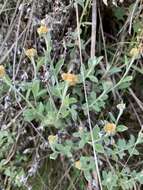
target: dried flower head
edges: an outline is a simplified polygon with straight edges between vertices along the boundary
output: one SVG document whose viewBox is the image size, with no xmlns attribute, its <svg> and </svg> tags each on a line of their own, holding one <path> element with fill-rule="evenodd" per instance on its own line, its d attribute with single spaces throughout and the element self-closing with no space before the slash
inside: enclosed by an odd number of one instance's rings
<svg viewBox="0 0 143 190">
<path fill-rule="evenodd" d="M 116 125 L 113 123 L 108 123 L 104 126 L 104 130 L 107 134 L 111 135 L 115 133 L 116 129 Z"/>
<path fill-rule="evenodd" d="M 0 78 L 4 77 L 5 73 L 5 69 L 3 65 L 0 65 Z"/>
<path fill-rule="evenodd" d="M 48 33 L 48 29 L 46 25 L 42 25 L 37 29 L 37 33 L 40 35 L 42 35 Z"/>
<path fill-rule="evenodd" d="M 48 138 L 49 144 L 53 144 L 57 142 L 58 138 L 57 135 L 49 135 Z"/>
<path fill-rule="evenodd" d="M 75 167 L 80 170 L 82 169 L 80 160 L 79 160 L 75 162 Z"/>
<path fill-rule="evenodd" d="M 62 75 L 62 79 L 67 82 L 68 82 L 68 84 L 72 86 L 73 85 L 74 85 L 78 82 L 78 78 L 77 75 L 69 73 L 63 73 Z"/>
<path fill-rule="evenodd" d="M 28 48 L 25 52 L 25 55 L 29 58 L 31 59 L 32 58 L 36 56 L 37 54 L 37 53 L 36 49 L 32 48 L 29 49 Z"/>
<path fill-rule="evenodd" d="M 79 132 L 83 132 L 84 130 L 85 129 L 81 126 L 79 126 Z"/>
<path fill-rule="evenodd" d="M 123 103 L 121 103 L 117 105 L 117 108 L 120 110 L 118 111 L 123 111 L 125 109 L 126 105 Z"/>
</svg>

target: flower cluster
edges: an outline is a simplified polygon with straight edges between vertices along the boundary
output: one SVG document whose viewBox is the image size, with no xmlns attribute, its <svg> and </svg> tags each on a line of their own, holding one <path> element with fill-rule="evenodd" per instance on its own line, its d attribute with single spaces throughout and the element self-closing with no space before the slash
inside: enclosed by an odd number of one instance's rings
<svg viewBox="0 0 143 190">
<path fill-rule="evenodd" d="M 0 78 L 4 77 L 5 73 L 5 69 L 3 65 L 0 65 Z"/>
<path fill-rule="evenodd" d="M 37 53 L 36 49 L 32 48 L 29 49 L 28 48 L 25 52 L 25 54 L 29 59 L 30 57 L 30 59 L 35 57 L 37 54 Z"/>
<path fill-rule="evenodd" d="M 58 138 L 57 135 L 49 135 L 48 138 L 49 144 L 51 145 L 57 142 Z"/>
<path fill-rule="evenodd" d="M 129 55 L 134 58 L 138 58 L 143 52 L 143 46 L 141 42 L 138 46 L 139 47 L 135 47 L 130 50 Z"/>
<path fill-rule="evenodd" d="M 73 86 L 74 85 L 78 82 L 78 78 L 77 75 L 69 73 L 63 73 L 62 75 L 62 79 L 67 82 L 68 82 L 69 85 Z"/>
<path fill-rule="evenodd" d="M 135 58 L 139 56 L 140 51 L 139 48 L 136 47 L 131 49 L 129 54 L 130 56 Z"/>
<path fill-rule="evenodd" d="M 75 167 L 80 170 L 82 169 L 80 160 L 79 160 L 75 162 Z"/>
<path fill-rule="evenodd" d="M 40 35 L 43 35 L 48 33 L 48 29 L 46 25 L 42 25 L 37 29 L 37 33 Z"/>
<path fill-rule="evenodd" d="M 116 125 L 113 123 L 107 123 L 104 127 L 104 131 L 109 135 L 111 135 L 115 133 L 116 129 Z"/>
</svg>

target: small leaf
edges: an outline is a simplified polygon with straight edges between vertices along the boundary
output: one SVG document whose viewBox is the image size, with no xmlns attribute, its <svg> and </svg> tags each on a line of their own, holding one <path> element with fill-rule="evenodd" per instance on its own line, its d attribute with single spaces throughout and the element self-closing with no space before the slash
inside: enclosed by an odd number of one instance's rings
<svg viewBox="0 0 143 190">
<path fill-rule="evenodd" d="M 93 134 L 94 140 L 100 139 L 99 138 L 100 128 L 97 126 L 96 125 L 93 129 Z"/>
<path fill-rule="evenodd" d="M 98 153 L 104 153 L 104 149 L 102 145 L 100 144 L 95 144 L 95 148 Z"/>
<path fill-rule="evenodd" d="M 113 75 L 113 74 L 121 72 L 121 69 L 117 67 L 112 67 L 109 71 L 109 75 Z"/>
<path fill-rule="evenodd" d="M 137 155 L 139 155 L 139 151 L 136 149 L 134 149 L 132 154 Z"/>
<path fill-rule="evenodd" d="M 132 80 L 134 78 L 131 76 L 127 76 L 122 80 L 123 84 L 124 82 L 128 82 Z"/>
<path fill-rule="evenodd" d="M 124 125 L 118 125 L 117 128 L 117 132 L 122 132 L 128 130 L 128 128 Z"/>
<path fill-rule="evenodd" d="M 87 181 L 91 181 L 92 179 L 92 177 L 89 171 L 84 171 L 84 175 Z"/>
<path fill-rule="evenodd" d="M 70 111 L 71 115 L 73 120 L 76 121 L 77 119 L 77 115 L 78 117 L 77 111 L 73 108 L 71 108 Z"/>
<path fill-rule="evenodd" d="M 83 9 L 84 7 L 84 0 L 78 0 L 76 1 Z"/>
<path fill-rule="evenodd" d="M 122 89 L 126 89 L 132 84 L 129 82 L 124 82 L 126 83 L 121 83 L 123 84 L 119 85 L 119 89 L 122 90 Z"/>
<path fill-rule="evenodd" d="M 39 80 L 35 80 L 34 82 L 33 80 L 32 87 L 32 92 L 34 97 L 36 98 L 39 92 L 40 87 L 40 83 Z"/>
<path fill-rule="evenodd" d="M 143 184 L 143 171 L 142 171 L 136 175 L 136 177 L 140 184 Z"/>
<path fill-rule="evenodd" d="M 42 89 L 42 90 L 38 92 L 37 97 L 37 98 L 44 97 L 47 93 L 47 89 Z"/>
<path fill-rule="evenodd" d="M 45 108 L 44 107 L 43 103 L 41 101 L 37 107 L 37 112 L 42 115 L 44 111 Z"/>
<path fill-rule="evenodd" d="M 35 119 L 35 113 L 33 109 L 26 109 L 23 113 L 25 121 L 31 122 L 31 121 Z"/>
<path fill-rule="evenodd" d="M 95 57 L 91 59 L 89 59 L 88 64 L 88 69 L 86 73 L 85 78 L 89 78 L 90 75 L 94 72 L 96 64 L 97 66 L 101 61 L 103 57 L 97 57 L 99 58 Z"/>
<path fill-rule="evenodd" d="M 123 7 L 117 7 L 113 9 L 115 17 L 119 20 L 124 20 L 124 16 L 126 15 L 125 9 L 124 11 Z"/>
<path fill-rule="evenodd" d="M 88 76 L 89 79 L 93 82 L 98 83 L 98 79 L 94 76 Z"/>
<path fill-rule="evenodd" d="M 50 155 L 50 159 L 55 160 L 57 158 L 58 154 L 59 153 L 55 152 L 51 154 Z"/>
<path fill-rule="evenodd" d="M 37 61 L 37 72 L 41 66 L 45 64 L 45 57 L 39 57 L 39 59 Z"/>
<path fill-rule="evenodd" d="M 64 59 L 60 59 L 56 65 L 55 67 L 55 71 L 56 77 L 58 75 L 61 70 L 62 67 L 64 63 Z"/>
<path fill-rule="evenodd" d="M 113 123 L 115 123 L 116 122 L 116 118 L 114 116 L 110 111 L 109 114 L 109 115 Z"/>
</svg>

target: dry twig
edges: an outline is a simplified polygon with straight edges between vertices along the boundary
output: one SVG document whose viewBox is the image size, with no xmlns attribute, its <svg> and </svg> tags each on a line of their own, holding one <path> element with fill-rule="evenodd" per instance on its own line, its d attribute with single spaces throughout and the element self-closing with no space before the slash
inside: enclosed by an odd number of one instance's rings
<svg viewBox="0 0 143 190">
<path fill-rule="evenodd" d="M 95 49 L 96 45 L 96 36 L 97 30 L 96 32 L 97 24 L 97 0 L 93 0 L 92 9 L 92 26 L 91 41 L 91 58 L 93 58 L 95 56 L 96 48 Z"/>
</svg>

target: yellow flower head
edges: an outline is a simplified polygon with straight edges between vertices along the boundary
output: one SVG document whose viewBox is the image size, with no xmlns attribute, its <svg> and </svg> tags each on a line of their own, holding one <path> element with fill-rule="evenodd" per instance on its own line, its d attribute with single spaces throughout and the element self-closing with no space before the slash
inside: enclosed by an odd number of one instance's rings
<svg viewBox="0 0 143 190">
<path fill-rule="evenodd" d="M 110 135 L 115 133 L 116 129 L 116 125 L 113 123 L 107 123 L 104 127 L 104 131 L 108 134 Z"/>
<path fill-rule="evenodd" d="M 48 138 L 49 144 L 53 144 L 56 143 L 56 142 L 58 139 L 57 135 L 49 135 Z"/>
<path fill-rule="evenodd" d="M 75 167 L 80 170 L 82 169 L 80 160 L 79 160 L 75 162 Z"/>
<path fill-rule="evenodd" d="M 37 29 L 37 33 L 40 35 L 42 35 L 48 33 L 48 29 L 46 25 L 42 25 Z"/>
<path fill-rule="evenodd" d="M 141 49 L 134 47 L 136 48 L 132 48 L 129 53 L 130 56 L 136 58 L 139 56 L 140 50 Z"/>
<path fill-rule="evenodd" d="M 74 85 L 78 82 L 78 78 L 77 75 L 69 73 L 63 73 L 62 75 L 62 79 L 67 82 L 68 82 L 68 84 L 72 86 L 73 85 Z"/>
<path fill-rule="evenodd" d="M 4 77 L 5 73 L 5 69 L 3 65 L 0 65 L 0 78 Z"/>
<path fill-rule="evenodd" d="M 32 48 L 29 49 L 28 48 L 25 52 L 25 55 L 29 58 L 31 59 L 32 58 L 36 56 L 37 54 L 37 53 L 36 49 Z"/>
</svg>

